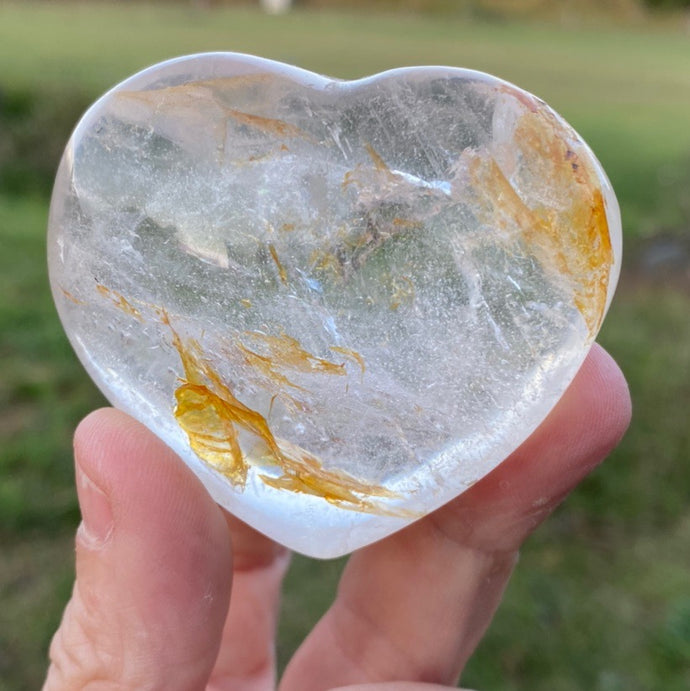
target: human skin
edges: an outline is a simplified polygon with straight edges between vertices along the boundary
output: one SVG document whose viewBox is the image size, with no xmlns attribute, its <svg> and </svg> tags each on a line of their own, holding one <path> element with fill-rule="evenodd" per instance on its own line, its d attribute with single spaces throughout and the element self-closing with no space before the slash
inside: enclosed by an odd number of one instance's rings
<svg viewBox="0 0 690 691">
<path fill-rule="evenodd" d="M 572 384 L 543 424 L 506 461 L 461 496 L 398 533 L 352 554 L 344 571 L 333 603 L 295 654 L 278 685 L 276 681 L 275 636 L 282 580 L 289 563 L 288 551 L 226 513 L 214 503 L 193 473 L 153 433 L 122 413 L 108 408 L 91 413 L 75 432 L 76 481 L 83 519 L 76 536 L 76 583 L 50 651 L 51 662 L 44 688 L 48 691 L 80 688 L 263 691 L 321 691 L 335 688 L 362 691 L 425 691 L 453 686 L 489 624 L 516 562 L 520 545 L 582 479 L 608 455 L 629 425 L 631 410 L 627 385 L 615 362 L 596 344 Z"/>
</svg>

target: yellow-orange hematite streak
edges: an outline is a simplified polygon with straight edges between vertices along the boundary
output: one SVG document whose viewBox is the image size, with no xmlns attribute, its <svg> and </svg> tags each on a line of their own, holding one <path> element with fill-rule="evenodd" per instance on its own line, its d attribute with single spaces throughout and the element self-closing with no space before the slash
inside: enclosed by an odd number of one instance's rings
<svg viewBox="0 0 690 691">
<path fill-rule="evenodd" d="M 344 364 L 337 364 L 315 356 L 304 349 L 297 340 L 285 334 L 278 336 L 273 336 L 259 332 L 249 332 L 245 335 L 257 343 L 267 355 L 262 359 L 272 363 L 273 370 L 280 369 L 306 373 L 318 373 L 343 376 L 347 373 Z M 343 354 L 345 349 L 340 349 Z"/>
<path fill-rule="evenodd" d="M 175 416 L 180 426 L 187 434 L 191 448 L 198 456 L 229 479 L 235 484 L 243 485 L 246 480 L 247 469 L 243 459 L 236 432 L 232 419 L 236 416 L 232 405 L 209 391 L 208 387 L 191 384 L 184 384 L 175 391 L 176 404 Z"/>
<path fill-rule="evenodd" d="M 250 460 L 278 468 L 283 472 L 279 477 L 259 473 L 262 481 L 274 488 L 317 496 L 342 508 L 371 513 L 402 515 L 402 512 L 378 506 L 370 497 L 393 498 L 397 496 L 386 488 L 361 481 L 341 471 L 324 469 L 318 459 L 299 447 L 284 440 L 276 440 L 263 416 L 241 403 L 202 356 L 199 344 L 192 340 L 186 346 L 171 326 L 173 344 L 183 364 L 184 380 L 175 392 L 176 404 L 174 415 L 180 426 L 188 436 L 191 447 L 200 458 L 222 473 L 235 484 L 241 486 L 245 484 L 250 461 L 243 453 L 239 443 L 238 430 L 243 429 L 257 437 L 264 451 L 260 458 Z M 253 333 L 255 337 L 266 344 L 272 354 L 282 343 L 282 365 L 292 364 L 299 369 L 313 371 L 344 374 L 344 367 L 310 355 L 300 347 L 297 341 L 286 336 L 274 337 Z M 164 314 L 164 323 L 171 325 Z"/>
<path fill-rule="evenodd" d="M 554 219 L 551 210 L 537 207 L 533 210 L 541 222 L 525 233 L 525 239 L 529 244 L 543 247 L 560 262 L 565 272 L 575 283 L 574 303 L 582 315 L 592 336 L 599 330 L 607 302 L 609 273 L 613 262 L 613 254 L 600 179 L 588 157 L 578 156 L 556 132 L 563 127 L 548 110 L 523 115 L 515 133 L 515 140 L 520 143 L 523 155 L 541 160 L 545 166 L 546 180 L 557 188 L 569 190 L 571 205 L 564 215 Z"/>
<path fill-rule="evenodd" d="M 533 170 L 533 177 L 560 191 L 569 204 L 563 209 L 534 204 L 530 206 L 520 195 L 497 162 L 491 156 L 476 152 L 467 152 L 475 190 L 491 190 L 496 208 L 488 212 L 496 221 L 496 214 L 511 219 L 520 230 L 522 240 L 527 249 L 547 269 L 551 266 L 570 281 L 573 291 L 573 303 L 582 316 L 592 338 L 601 325 L 607 301 L 609 275 L 613 262 L 613 253 L 600 180 L 590 159 L 572 150 L 564 139 L 564 127 L 551 112 L 540 106 L 523 113 L 512 137 L 518 148 L 522 166 Z"/>
<path fill-rule="evenodd" d="M 280 452 L 264 418 L 240 402 L 200 354 L 200 346 L 193 340 L 187 348 L 173 329 L 173 343 L 181 359 L 185 374 L 184 382 L 175 392 L 177 404 L 174 413 L 178 423 L 187 434 L 192 448 L 198 456 L 220 471 L 235 484 L 243 485 L 246 480 L 247 466 L 238 441 L 237 426 L 248 430 L 264 440 L 275 456 Z"/>
<path fill-rule="evenodd" d="M 96 288 L 101 295 L 110 299 L 117 308 L 141 321 L 143 321 L 140 311 L 135 307 L 123 296 L 117 292 L 97 282 Z"/>
<path fill-rule="evenodd" d="M 343 472 L 335 471 L 325 471 L 317 459 L 299 447 L 282 440 L 281 445 L 282 454 L 287 463 L 288 467 L 283 466 L 284 475 L 276 478 L 260 474 L 261 479 L 268 485 L 278 489 L 318 496 L 335 505 L 370 513 L 396 515 L 403 515 L 404 512 L 384 509 L 375 503 L 360 496 L 394 498 L 396 495 L 383 487 L 367 484 Z"/>
<path fill-rule="evenodd" d="M 280 260 L 278 256 L 276 248 L 273 244 L 269 244 L 268 247 L 272 258 L 277 268 L 281 282 L 285 285 L 287 285 L 287 272 Z"/>
</svg>

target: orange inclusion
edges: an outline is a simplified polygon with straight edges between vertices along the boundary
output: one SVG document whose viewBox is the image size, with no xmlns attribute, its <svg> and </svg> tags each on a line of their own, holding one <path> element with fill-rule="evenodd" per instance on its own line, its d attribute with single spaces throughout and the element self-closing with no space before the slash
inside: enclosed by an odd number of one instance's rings
<svg viewBox="0 0 690 691">
<path fill-rule="evenodd" d="M 384 515 L 408 516 L 404 510 L 384 509 L 365 497 L 375 497 L 396 498 L 395 494 L 383 487 L 367 484 L 341 471 L 324 469 L 316 458 L 297 446 L 282 440 L 281 445 L 284 461 L 282 468 L 284 474 L 277 478 L 260 474 L 261 479 L 271 487 L 320 497 L 333 504 L 343 508 Z"/>
<path fill-rule="evenodd" d="M 515 132 L 515 139 L 525 147 L 524 155 L 539 158 L 545 162 L 547 179 L 570 190 L 571 205 L 564 216 L 553 219 L 549 209 L 534 209 L 542 222 L 525 235 L 527 242 L 543 247 L 546 252 L 563 263 L 566 273 L 574 280 L 574 303 L 583 316 L 593 338 L 601 325 L 607 301 L 609 273 L 613 262 L 613 253 L 600 180 L 588 156 L 580 157 L 556 133 L 563 127 L 548 110 L 525 114 Z"/>
<path fill-rule="evenodd" d="M 393 217 L 392 222 L 393 226 L 399 228 L 422 229 L 424 225 L 419 221 L 415 221 L 398 217 Z"/>
<path fill-rule="evenodd" d="M 374 166 L 374 172 L 380 174 L 375 177 L 380 181 L 395 181 L 400 179 L 400 176 L 392 172 L 378 152 L 370 144 L 366 143 L 365 148 Z M 367 186 L 367 179 L 361 180 L 362 174 L 366 174 L 371 170 L 362 164 L 358 164 L 354 169 L 346 172 L 343 179 L 341 186 L 344 191 L 349 185 L 354 184 L 359 187 Z"/>
<path fill-rule="evenodd" d="M 320 373 L 341 376 L 347 374 L 344 365 L 331 362 L 313 355 L 303 349 L 297 340 L 284 334 L 273 336 L 257 332 L 247 332 L 246 336 L 255 341 L 267 354 L 266 359 L 271 361 L 274 367 L 282 368 L 305 373 Z"/>
<path fill-rule="evenodd" d="M 115 291 L 101 284 L 97 283 L 97 289 L 100 294 L 110 299 L 117 308 L 134 317 L 141 322 L 143 322 L 143 318 L 140 311 L 136 308 L 123 296 Z"/>
<path fill-rule="evenodd" d="M 295 406 L 300 407 L 299 403 L 293 398 L 287 395 L 286 388 L 289 387 L 295 389 L 304 390 L 293 382 L 285 375 L 278 371 L 276 364 L 271 358 L 260 355 L 249 349 L 240 343 L 238 346 L 243 355 L 244 362 L 270 382 L 270 389 L 275 391 L 274 396 L 280 397 L 284 402 L 288 402 Z"/>
<path fill-rule="evenodd" d="M 313 250 L 310 256 L 309 260 L 315 270 L 324 273 L 329 273 L 335 278 L 340 278 L 342 273 L 343 267 L 337 256 L 334 253 L 323 250 Z"/>
<path fill-rule="evenodd" d="M 234 484 L 243 487 L 246 481 L 249 464 L 256 463 L 279 469 L 282 474 L 278 477 L 259 473 L 260 480 L 273 488 L 316 496 L 345 509 L 385 515 L 407 515 L 405 511 L 380 507 L 371 497 L 396 498 L 395 494 L 384 487 L 364 482 L 342 471 L 325 469 L 318 459 L 300 447 L 284 440 L 276 440 L 265 418 L 240 402 L 203 357 L 198 342 L 192 341 L 185 345 L 170 324 L 167 314 L 162 313 L 162 321 L 171 329 L 173 345 L 179 354 L 184 371 L 184 379 L 175 392 L 176 404 L 174 416 L 188 437 L 192 450 L 204 461 L 227 477 Z M 297 341 L 286 336 L 273 337 L 253 333 L 272 347 L 281 344 L 287 348 L 285 362 L 295 362 L 297 367 L 328 374 L 341 373 L 343 367 L 314 357 L 299 348 Z M 260 457 L 250 459 L 243 453 L 239 441 L 239 429 L 254 435 L 263 451 Z M 268 362 L 269 357 L 254 355 Z"/>
<path fill-rule="evenodd" d="M 232 404 L 211 392 L 207 387 L 191 384 L 184 384 L 175 391 L 176 403 L 175 416 L 180 426 L 188 436 L 191 448 L 200 458 L 227 477 L 233 484 L 244 485 L 246 481 L 247 467 L 244 463 L 235 428 L 231 420 L 237 417 L 232 408 Z"/>
<path fill-rule="evenodd" d="M 245 341 L 252 340 L 251 347 L 240 342 L 236 345 L 243 356 L 244 362 L 263 378 L 262 386 L 285 404 L 292 412 L 308 410 L 307 404 L 298 398 L 298 392 L 305 392 L 304 388 L 292 381 L 291 374 L 296 372 L 308 374 L 342 376 L 348 373 L 344 364 L 335 363 L 315 356 L 304 350 L 297 340 L 283 334 L 279 336 L 271 336 L 258 332 L 246 332 L 244 336 Z M 346 348 L 341 350 L 341 354 L 352 358 L 362 367 L 364 362 L 357 358 L 354 352 Z M 288 394 L 288 389 L 294 389 L 293 394 Z M 337 346 L 330 349 L 338 352 Z"/>
<path fill-rule="evenodd" d="M 61 291 L 66 298 L 72 302 L 77 305 L 86 305 L 87 303 L 77 298 L 72 294 L 64 288 L 60 287 Z"/>
<path fill-rule="evenodd" d="M 415 288 L 414 284 L 410 278 L 406 276 L 400 276 L 402 277 L 392 279 L 392 284 L 394 291 L 391 296 L 390 309 L 394 311 L 398 309 L 403 302 L 413 300 L 415 295 Z"/>
<path fill-rule="evenodd" d="M 267 244 L 272 258 L 278 270 L 281 281 L 284 285 L 287 285 L 287 274 L 286 270 L 280 261 L 276 250 L 273 244 Z"/>
<path fill-rule="evenodd" d="M 370 144 L 367 143 L 365 146 L 367 152 L 372 160 L 374 164 L 375 169 L 379 172 L 385 173 L 390 176 L 394 177 L 389 168 L 385 163 L 383 159 Z"/>
<path fill-rule="evenodd" d="M 361 370 L 362 375 L 366 372 L 366 368 L 365 362 L 362 356 L 358 352 L 348 348 L 336 346 L 330 346 L 330 350 L 345 356 L 355 361 L 359 366 Z"/>
<path fill-rule="evenodd" d="M 547 270 L 550 265 L 570 279 L 573 292 L 573 303 L 583 317 L 591 338 L 595 336 L 601 324 L 607 301 L 609 275 L 614 259 L 600 180 L 588 156 L 582 156 L 570 149 L 564 138 L 569 132 L 546 107 L 534 107 L 521 115 L 513 136 L 523 166 L 532 169 L 534 178 L 544 180 L 557 189 L 564 190 L 563 198 L 570 202 L 564 209 L 538 205 L 531 207 L 520 196 L 496 161 L 486 153 L 466 152 L 474 187 L 480 196 L 481 213 L 492 222 L 500 225 L 508 220 L 517 227 L 528 250 Z M 481 198 L 483 190 L 491 190 L 495 199 Z"/>
<path fill-rule="evenodd" d="M 281 120 L 266 117 L 230 108 L 223 104 L 223 98 L 229 91 L 250 86 L 261 81 L 271 80 L 270 75 L 258 74 L 235 78 L 225 78 L 195 81 L 176 86 L 140 91 L 121 91 L 116 94 L 116 98 L 136 100 L 146 104 L 158 111 L 171 110 L 202 104 L 212 104 L 227 116 L 242 124 L 276 137 L 291 137 L 304 136 L 304 132 L 297 127 Z"/>
<path fill-rule="evenodd" d="M 293 137 L 304 136 L 304 134 L 298 127 L 277 119 L 268 118 L 228 108 L 225 112 L 238 122 L 256 129 L 268 134 L 280 137 Z"/>
<path fill-rule="evenodd" d="M 201 90 L 209 100 L 215 93 L 224 93 L 257 85 L 275 80 L 272 74 L 266 73 L 253 74 L 194 81 L 178 85 L 142 91 L 120 91 L 114 94 L 115 98 L 138 100 L 160 109 L 164 106 L 168 105 L 191 102 L 198 98 L 198 94 Z"/>
</svg>

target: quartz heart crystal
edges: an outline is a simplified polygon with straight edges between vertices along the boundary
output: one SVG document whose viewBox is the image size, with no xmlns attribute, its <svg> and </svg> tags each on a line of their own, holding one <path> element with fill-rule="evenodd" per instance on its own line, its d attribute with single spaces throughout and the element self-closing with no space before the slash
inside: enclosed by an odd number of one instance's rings
<svg viewBox="0 0 690 691">
<path fill-rule="evenodd" d="M 172 60 L 133 76 L 100 99 L 77 126 L 61 163 L 52 201 L 49 234 L 50 279 L 60 316 L 79 358 L 108 398 L 157 433 L 189 464 L 218 502 L 259 530 L 299 552 L 324 557 L 340 555 L 385 536 L 447 502 L 492 470 L 536 428 L 566 389 L 594 339 L 611 298 L 620 263 L 620 220 L 615 197 L 597 160 L 574 130 L 538 98 L 482 72 L 440 67 L 399 69 L 353 82 L 335 81 L 286 65 L 237 54 L 207 54 Z"/>
</svg>

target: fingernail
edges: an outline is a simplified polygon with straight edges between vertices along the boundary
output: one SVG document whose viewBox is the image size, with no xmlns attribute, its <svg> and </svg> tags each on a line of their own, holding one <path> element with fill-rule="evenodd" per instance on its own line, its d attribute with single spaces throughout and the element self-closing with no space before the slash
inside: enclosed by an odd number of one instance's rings
<svg viewBox="0 0 690 691">
<path fill-rule="evenodd" d="M 102 546 L 108 539 L 113 529 L 113 514 L 108 496 L 91 480 L 77 464 L 77 488 L 82 518 L 82 523 L 79 529 L 82 538 L 92 547 Z"/>
</svg>

